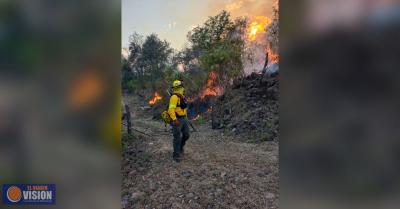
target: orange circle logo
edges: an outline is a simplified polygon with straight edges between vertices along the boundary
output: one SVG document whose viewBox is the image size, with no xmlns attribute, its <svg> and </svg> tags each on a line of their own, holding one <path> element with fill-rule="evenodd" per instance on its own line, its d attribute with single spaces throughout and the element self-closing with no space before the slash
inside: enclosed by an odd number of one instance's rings
<svg viewBox="0 0 400 209">
<path fill-rule="evenodd" d="M 7 191 L 7 197 L 9 200 L 9 201 L 13 202 L 17 202 L 21 200 L 22 196 L 22 192 L 21 192 L 20 188 L 19 188 L 16 186 L 11 186 Z"/>
</svg>

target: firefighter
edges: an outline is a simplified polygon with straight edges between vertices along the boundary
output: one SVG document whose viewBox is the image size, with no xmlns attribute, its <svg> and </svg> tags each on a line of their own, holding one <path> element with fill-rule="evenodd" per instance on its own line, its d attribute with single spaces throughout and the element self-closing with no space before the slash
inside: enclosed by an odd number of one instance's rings
<svg viewBox="0 0 400 209">
<path fill-rule="evenodd" d="M 184 89 L 182 81 L 176 79 L 173 83 L 173 93 L 171 97 L 169 102 L 168 113 L 172 120 L 172 124 L 171 122 L 173 133 L 173 160 L 180 163 L 181 157 L 184 152 L 184 147 L 186 143 L 190 136 L 188 123 L 187 118 L 187 105 L 188 107 L 187 101 L 184 96 Z"/>
</svg>

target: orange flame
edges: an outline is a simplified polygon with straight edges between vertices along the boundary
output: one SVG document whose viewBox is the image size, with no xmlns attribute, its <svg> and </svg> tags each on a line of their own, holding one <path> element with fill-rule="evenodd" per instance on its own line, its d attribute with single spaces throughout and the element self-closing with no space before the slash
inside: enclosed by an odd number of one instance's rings
<svg viewBox="0 0 400 209">
<path fill-rule="evenodd" d="M 200 93 L 200 98 L 203 99 L 207 96 L 217 96 L 221 95 L 222 91 L 218 86 L 216 87 L 215 85 L 217 77 L 217 73 L 213 71 L 211 73 L 210 71 L 209 77 L 207 81 L 206 87 L 204 91 Z"/>
<path fill-rule="evenodd" d="M 250 24 L 248 30 L 248 39 L 251 41 L 255 41 L 259 36 L 259 34 L 265 33 L 265 28 L 271 23 L 271 19 L 265 16 L 256 16 Z"/>
<path fill-rule="evenodd" d="M 161 100 L 163 98 L 157 93 L 159 92 L 155 92 L 154 96 L 153 97 L 148 103 L 151 105 L 153 105 L 157 103 L 157 101 Z"/>
<path fill-rule="evenodd" d="M 273 63 L 278 63 L 279 61 L 279 54 L 275 53 L 270 47 L 267 47 L 268 58 L 270 62 L 270 63 L 275 64 Z"/>
</svg>

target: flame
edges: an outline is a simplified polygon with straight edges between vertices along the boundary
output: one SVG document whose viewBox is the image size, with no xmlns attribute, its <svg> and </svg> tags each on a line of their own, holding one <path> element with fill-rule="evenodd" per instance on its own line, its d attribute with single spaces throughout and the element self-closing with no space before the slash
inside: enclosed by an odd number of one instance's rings
<svg viewBox="0 0 400 209">
<path fill-rule="evenodd" d="M 161 100 L 163 98 L 157 93 L 159 92 L 155 92 L 154 96 L 153 97 L 148 103 L 151 105 L 153 105 L 157 103 L 157 101 Z"/>
<path fill-rule="evenodd" d="M 271 19 L 265 16 L 256 16 L 250 24 L 248 30 L 248 39 L 251 41 L 255 41 L 259 36 L 259 34 L 261 34 L 265 33 L 265 28 L 272 22 Z"/>
<path fill-rule="evenodd" d="M 217 73 L 213 71 L 211 73 L 210 71 L 209 77 L 207 81 L 206 87 L 204 91 L 200 93 L 200 98 L 203 99 L 207 96 L 217 96 L 221 95 L 222 91 L 218 86 L 216 87 L 215 85 L 217 77 Z"/>
<path fill-rule="evenodd" d="M 272 64 L 280 62 L 279 61 L 279 54 L 275 53 L 272 49 L 271 47 L 267 47 L 267 49 L 265 50 L 267 50 L 269 62 Z"/>
</svg>

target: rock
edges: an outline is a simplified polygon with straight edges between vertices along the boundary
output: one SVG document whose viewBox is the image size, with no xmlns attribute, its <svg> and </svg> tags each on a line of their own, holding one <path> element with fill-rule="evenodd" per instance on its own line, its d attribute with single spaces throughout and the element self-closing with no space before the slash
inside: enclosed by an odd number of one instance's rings
<svg viewBox="0 0 400 209">
<path fill-rule="evenodd" d="M 274 199 L 275 198 L 275 194 L 269 192 L 267 193 L 266 194 L 266 199 Z"/>
<path fill-rule="evenodd" d="M 129 197 L 126 195 L 122 198 L 121 202 L 122 208 L 127 208 L 127 207 L 129 203 Z"/>
<path fill-rule="evenodd" d="M 172 182 L 170 185 L 171 188 L 175 189 L 179 187 L 179 186 L 176 182 Z"/>
<path fill-rule="evenodd" d="M 185 196 L 188 198 L 193 198 L 194 196 L 194 194 L 193 193 L 189 193 Z"/>
<path fill-rule="evenodd" d="M 144 193 L 142 192 L 135 192 L 131 194 L 131 197 L 134 201 L 135 200 L 139 199 L 144 196 Z"/>
<path fill-rule="evenodd" d="M 238 79 L 233 81 L 233 88 L 228 88 L 225 92 L 222 100 L 218 98 L 213 106 L 213 119 L 211 124 L 214 130 L 215 129 L 227 128 L 231 133 L 243 137 L 236 137 L 240 140 L 253 142 L 273 141 L 279 138 L 279 123 L 275 121 L 279 118 L 279 80 L 277 75 L 265 77 L 262 75 L 255 73 L 244 78 Z M 274 124 L 267 127 L 265 124 Z M 264 133 L 268 131 L 268 135 Z M 250 140 L 248 136 L 252 136 Z"/>
<path fill-rule="evenodd" d="M 180 174 L 183 174 L 181 175 L 187 178 L 189 178 L 191 175 L 191 173 L 187 171 L 184 171 Z"/>
<path fill-rule="evenodd" d="M 221 125 L 219 120 L 217 120 L 213 118 L 211 123 L 212 129 L 216 129 Z"/>
</svg>

